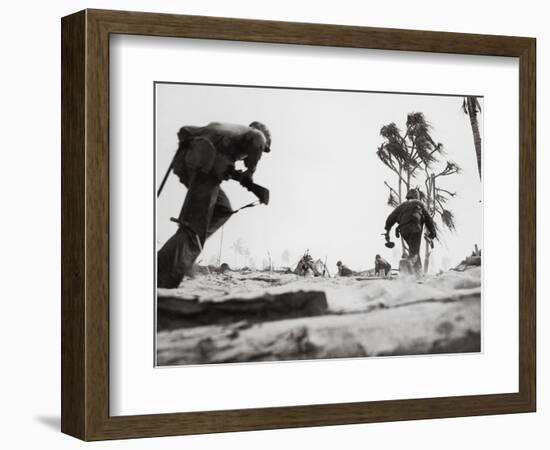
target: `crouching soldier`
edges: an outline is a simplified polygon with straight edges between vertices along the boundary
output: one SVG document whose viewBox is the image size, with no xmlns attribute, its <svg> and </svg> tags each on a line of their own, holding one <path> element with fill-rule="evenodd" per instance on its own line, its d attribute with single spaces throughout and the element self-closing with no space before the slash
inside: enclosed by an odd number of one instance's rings
<svg viewBox="0 0 550 450">
<path fill-rule="evenodd" d="M 353 275 L 353 271 L 348 267 L 345 265 L 340 261 L 338 261 L 336 265 L 337 265 L 338 271 L 338 275 L 344 277 L 351 276 Z"/>
<path fill-rule="evenodd" d="M 389 232 L 394 224 L 398 224 L 396 235 L 400 234 L 407 244 L 409 250 L 408 259 L 409 263 L 413 270 L 417 275 L 421 275 L 422 265 L 419 254 L 424 224 L 428 230 L 427 237 L 433 240 L 436 236 L 436 231 L 434 223 L 424 204 L 420 201 L 417 189 L 410 189 L 406 197 L 407 200 L 395 208 L 393 212 L 388 216 L 385 225 L 385 235 L 386 241 L 390 240 Z"/>
<path fill-rule="evenodd" d="M 391 270 L 391 265 L 383 258 L 378 254 L 375 257 L 375 274 L 379 276 L 382 276 L 387 277 Z"/>
<path fill-rule="evenodd" d="M 157 253 L 157 286 L 163 288 L 173 288 L 178 287 L 184 276 L 192 273 L 192 268 L 207 239 L 225 223 L 233 213 L 229 200 L 220 186 L 222 181 L 232 179 L 237 181 L 244 187 L 255 194 L 261 203 L 265 204 L 269 203 L 269 191 L 253 182 L 253 175 L 262 154 L 270 151 L 271 137 L 268 128 L 260 122 L 253 122 L 248 126 L 215 122 L 203 127 L 189 126 L 182 127 L 178 133 L 179 146 L 170 168 L 188 189 L 178 220 L 178 230 L 163 246 Z M 246 171 L 235 170 L 236 161 L 243 161 Z"/>
</svg>

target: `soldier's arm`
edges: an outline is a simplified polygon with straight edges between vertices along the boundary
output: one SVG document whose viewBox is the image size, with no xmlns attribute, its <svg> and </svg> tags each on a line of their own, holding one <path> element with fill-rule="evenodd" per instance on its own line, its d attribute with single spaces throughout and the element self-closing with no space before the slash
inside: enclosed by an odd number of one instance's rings
<svg viewBox="0 0 550 450">
<path fill-rule="evenodd" d="M 385 230 L 388 232 L 397 221 L 401 210 L 401 205 L 399 205 L 399 206 L 395 208 L 393 212 L 387 217 L 385 225 Z"/>
<path fill-rule="evenodd" d="M 259 161 L 265 148 L 266 144 L 265 139 L 262 133 L 256 130 L 250 130 L 246 135 L 244 141 L 245 149 L 247 155 L 244 160 L 244 164 L 247 169 L 247 173 L 252 177 L 252 176 L 256 170 Z"/>
<path fill-rule="evenodd" d="M 260 158 L 261 152 L 260 155 L 256 156 L 257 155 L 251 155 L 247 156 L 244 160 L 244 164 L 247 170 L 246 171 L 251 177 L 255 172 Z"/>
</svg>

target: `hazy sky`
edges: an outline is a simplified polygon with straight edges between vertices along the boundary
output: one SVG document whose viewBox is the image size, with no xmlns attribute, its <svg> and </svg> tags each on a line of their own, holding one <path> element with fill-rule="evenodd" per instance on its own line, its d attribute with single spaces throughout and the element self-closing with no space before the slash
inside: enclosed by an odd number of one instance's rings
<svg viewBox="0 0 550 450">
<path fill-rule="evenodd" d="M 383 140 L 378 132 L 383 125 L 394 122 L 403 130 L 408 112 L 423 112 L 432 126 L 435 142 L 443 142 L 446 154 L 440 159 L 456 161 L 464 170 L 461 174 L 439 179 L 440 187 L 459 193 L 447 206 L 455 213 L 457 229 L 455 233 L 444 232 L 433 253 L 432 270 L 457 265 L 471 250 L 474 244 L 482 245 L 482 191 L 477 169 L 470 119 L 461 110 L 462 97 L 376 93 L 164 84 L 156 84 L 156 114 L 157 186 L 162 178 L 177 147 L 177 132 L 182 125 L 203 125 L 215 121 L 245 124 L 258 120 L 266 124 L 272 133 L 272 152 L 263 155 L 254 178 L 256 182 L 271 190 L 270 204 L 244 210 L 233 216 L 224 227 L 222 259 L 231 266 L 250 263 L 230 249 L 237 239 L 242 238 L 257 266 L 261 267 L 269 252 L 277 265 L 282 264 L 282 254 L 286 249 L 291 254 L 289 264 L 295 264 L 307 248 L 314 258 L 327 259 L 329 269 L 334 272 L 336 260 L 341 260 L 355 270 L 372 268 L 375 254 L 379 253 L 397 267 L 401 245 L 392 250 L 384 248 L 384 221 L 392 209 L 386 204 L 388 193 L 383 181 L 396 185 L 396 177 L 375 155 Z M 172 174 L 157 202 L 157 244 L 159 248 L 177 229 L 169 218 L 178 216 L 187 190 Z M 254 200 L 254 196 L 234 181 L 221 184 L 235 209 Z M 199 259 L 203 264 L 217 259 L 221 240 L 219 231 L 207 243 Z"/>
</svg>

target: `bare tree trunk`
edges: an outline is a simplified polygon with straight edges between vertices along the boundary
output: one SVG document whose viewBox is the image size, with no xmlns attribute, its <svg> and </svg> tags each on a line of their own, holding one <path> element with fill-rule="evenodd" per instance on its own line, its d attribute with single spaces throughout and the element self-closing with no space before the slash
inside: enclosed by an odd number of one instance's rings
<svg viewBox="0 0 550 450">
<path fill-rule="evenodd" d="M 467 103 L 468 113 L 470 120 L 473 135 L 477 161 L 479 175 L 481 179 L 481 166 L 482 162 L 481 157 L 481 139 L 477 115 L 478 112 L 477 107 L 477 101 L 475 97 L 467 97 Z"/>
<path fill-rule="evenodd" d="M 409 250 L 407 245 L 405 241 L 401 235 L 400 238 L 402 246 L 402 254 L 401 258 L 404 259 L 408 258 L 409 254 Z M 403 185 L 402 187 L 403 182 L 400 176 L 399 183 L 399 203 L 400 205 L 403 201 L 402 190 Z M 405 186 L 406 192 L 406 196 L 409 190 L 410 180 L 410 172 L 407 171 L 407 181 Z M 402 167 L 400 167 L 400 174 L 402 170 Z"/>
<path fill-rule="evenodd" d="M 435 186 L 435 178 L 434 174 L 430 174 L 429 181 L 427 185 L 427 207 L 428 211 L 432 217 L 435 215 L 436 189 Z M 426 239 L 425 240 L 424 273 L 428 273 L 431 253 L 431 247 Z"/>
<path fill-rule="evenodd" d="M 426 239 L 424 239 L 425 247 L 424 269 L 424 273 L 427 273 L 429 269 L 429 266 L 431 254 L 431 247 L 430 242 Z"/>
<path fill-rule="evenodd" d="M 398 201 L 400 205 L 402 202 L 402 182 L 401 178 L 399 178 L 398 183 Z"/>
<path fill-rule="evenodd" d="M 400 205 L 402 202 L 402 166 L 400 162 L 399 165 L 399 169 L 398 188 L 398 193 L 399 197 L 398 199 Z"/>
</svg>

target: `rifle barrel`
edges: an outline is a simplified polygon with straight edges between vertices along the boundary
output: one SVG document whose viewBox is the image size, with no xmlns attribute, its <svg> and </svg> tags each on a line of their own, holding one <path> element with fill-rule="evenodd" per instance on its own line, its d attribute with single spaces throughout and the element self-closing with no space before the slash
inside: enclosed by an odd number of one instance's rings
<svg viewBox="0 0 550 450">
<path fill-rule="evenodd" d="M 169 166 L 163 179 L 159 188 L 157 192 L 157 198 L 159 197 L 162 191 L 170 173 L 173 167 L 173 159 Z"/>
</svg>

